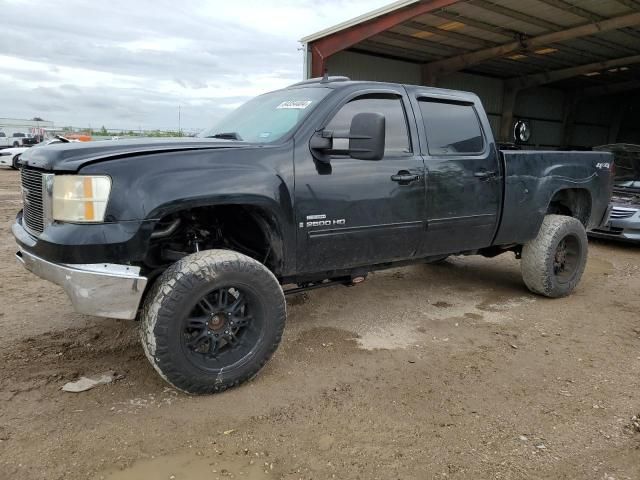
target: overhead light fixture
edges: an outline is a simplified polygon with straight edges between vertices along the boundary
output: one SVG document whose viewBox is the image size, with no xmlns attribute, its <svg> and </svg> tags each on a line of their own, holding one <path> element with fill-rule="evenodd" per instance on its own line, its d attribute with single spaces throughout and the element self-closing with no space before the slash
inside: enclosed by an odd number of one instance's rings
<svg viewBox="0 0 640 480">
<path fill-rule="evenodd" d="M 438 26 L 437 28 L 441 29 L 446 31 L 457 30 L 465 26 L 465 24 L 461 22 L 456 21 L 452 21 Z"/>
<path fill-rule="evenodd" d="M 434 35 L 434 33 L 427 31 L 421 31 L 419 32 L 413 33 L 412 36 L 418 38 L 426 38 L 430 37 Z"/>
<path fill-rule="evenodd" d="M 526 58 L 527 58 L 527 56 L 523 54 L 515 54 L 508 57 L 506 58 L 513 60 L 520 60 Z"/>
<path fill-rule="evenodd" d="M 550 48 L 544 48 L 537 50 L 536 50 L 533 52 L 540 55 L 544 55 L 556 52 L 558 51 L 558 49 L 548 47 Z"/>
<path fill-rule="evenodd" d="M 611 68 L 613 69 L 609 69 L 608 72 L 613 73 L 615 73 L 619 71 L 621 69 L 615 68 Z"/>
<path fill-rule="evenodd" d="M 629 67 L 625 67 L 627 66 L 623 67 L 619 67 L 621 68 L 618 70 L 623 71 L 628 71 L 629 69 Z"/>
<path fill-rule="evenodd" d="M 595 71 L 593 72 L 585 73 L 584 76 L 590 77 L 600 75 L 600 72 Z"/>
</svg>

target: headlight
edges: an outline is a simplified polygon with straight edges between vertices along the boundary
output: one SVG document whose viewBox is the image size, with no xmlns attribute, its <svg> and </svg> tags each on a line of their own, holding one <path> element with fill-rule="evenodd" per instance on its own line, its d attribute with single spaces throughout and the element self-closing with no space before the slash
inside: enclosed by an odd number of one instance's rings
<svg viewBox="0 0 640 480">
<path fill-rule="evenodd" d="M 54 220 L 72 222 L 103 222 L 111 187 L 111 178 L 106 176 L 58 175 L 54 175 L 53 188 L 52 216 Z"/>
</svg>

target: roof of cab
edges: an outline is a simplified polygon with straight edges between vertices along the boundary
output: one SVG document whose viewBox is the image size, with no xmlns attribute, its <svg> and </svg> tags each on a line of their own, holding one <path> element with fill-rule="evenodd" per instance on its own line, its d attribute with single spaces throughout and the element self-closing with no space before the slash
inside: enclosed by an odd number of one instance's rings
<svg viewBox="0 0 640 480">
<path fill-rule="evenodd" d="M 352 80 L 348 77 L 340 76 L 330 76 L 328 77 L 320 77 L 308 79 L 291 85 L 286 88 L 301 88 L 323 86 L 321 87 L 336 89 L 357 85 L 363 87 L 377 87 L 392 86 L 396 87 L 400 86 L 410 89 L 418 89 L 422 92 L 435 97 L 441 97 L 454 98 L 466 102 L 480 102 L 479 98 L 475 93 L 466 91 L 454 90 L 425 86 L 402 84 L 387 82 L 365 81 L 360 81 Z"/>
</svg>

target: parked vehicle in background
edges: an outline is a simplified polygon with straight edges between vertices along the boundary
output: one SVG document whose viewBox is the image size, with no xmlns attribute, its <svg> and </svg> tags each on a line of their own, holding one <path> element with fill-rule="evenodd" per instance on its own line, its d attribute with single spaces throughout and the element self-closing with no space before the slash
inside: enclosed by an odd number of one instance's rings
<svg viewBox="0 0 640 480">
<path fill-rule="evenodd" d="M 22 146 L 34 146 L 43 141 L 43 139 L 40 135 L 25 134 L 25 136 L 20 138 L 22 138 Z"/>
<path fill-rule="evenodd" d="M 18 162 L 21 155 L 31 147 L 12 147 L 0 150 L 0 166 L 7 166 L 17 170 L 18 167 Z M 55 144 L 64 143 L 76 142 L 79 140 L 71 140 L 61 136 L 56 136 L 56 137 L 45 140 L 33 146 L 32 148 L 38 148 L 44 146 Z"/>
<path fill-rule="evenodd" d="M 2 131 L 0 131 L 0 149 L 6 148 L 15 146 L 13 144 L 14 140 L 12 139 L 11 135 L 7 135 L 7 133 Z"/>
<path fill-rule="evenodd" d="M 4 148 L 13 147 L 15 148 L 23 146 L 29 147 L 34 145 L 38 143 L 39 138 L 25 133 L 19 132 L 15 132 L 9 136 L 6 132 L 0 132 L 0 148 Z"/>
<path fill-rule="evenodd" d="M 13 141 L 12 146 L 15 147 L 23 146 L 28 147 L 35 145 L 39 142 L 39 138 L 29 134 L 18 132 L 12 135 L 12 139 Z"/>
<path fill-rule="evenodd" d="M 141 341 L 148 359 L 165 381 L 189 393 L 216 393 L 254 377 L 274 353 L 282 336 L 286 315 L 284 295 L 334 284 L 354 285 L 363 281 L 369 272 L 408 264 L 431 262 L 453 254 L 493 257 L 510 251 L 521 260 L 522 279 L 531 292 L 553 298 L 569 295 L 579 283 L 587 262 L 587 230 L 603 225 L 611 193 L 612 154 L 605 152 L 546 152 L 497 149 L 483 105 L 475 94 L 426 87 L 325 78 L 303 82 L 250 100 L 199 138 L 139 139 L 73 144 L 31 149 L 19 158 L 25 205 L 11 228 L 19 246 L 18 258 L 28 270 L 63 287 L 80 313 L 141 321 Z M 298 285 L 284 292 L 281 285 Z"/>
<path fill-rule="evenodd" d="M 636 242 L 640 243 L 640 145 L 626 144 L 612 144 L 595 148 L 594 150 L 613 152 L 615 160 L 615 177 L 609 217 L 605 225 L 591 232 L 593 236 L 597 237 Z"/>
</svg>

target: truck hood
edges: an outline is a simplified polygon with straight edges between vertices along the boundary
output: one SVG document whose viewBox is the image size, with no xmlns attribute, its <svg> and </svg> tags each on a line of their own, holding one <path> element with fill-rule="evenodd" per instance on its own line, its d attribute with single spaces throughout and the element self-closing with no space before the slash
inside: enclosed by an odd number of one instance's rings
<svg viewBox="0 0 640 480">
<path fill-rule="evenodd" d="M 135 157 L 164 152 L 175 152 L 196 150 L 245 148 L 249 147 L 260 148 L 260 146 L 231 140 L 199 138 L 137 138 L 133 139 L 57 144 L 39 148 L 32 148 L 21 155 L 20 160 L 21 165 L 49 171 L 63 171 L 74 172 L 89 164 L 112 159 L 127 157 Z"/>
<path fill-rule="evenodd" d="M 627 191 L 620 189 L 614 189 L 611 199 L 612 204 L 619 206 L 623 206 L 640 207 L 640 189 Z"/>
</svg>

